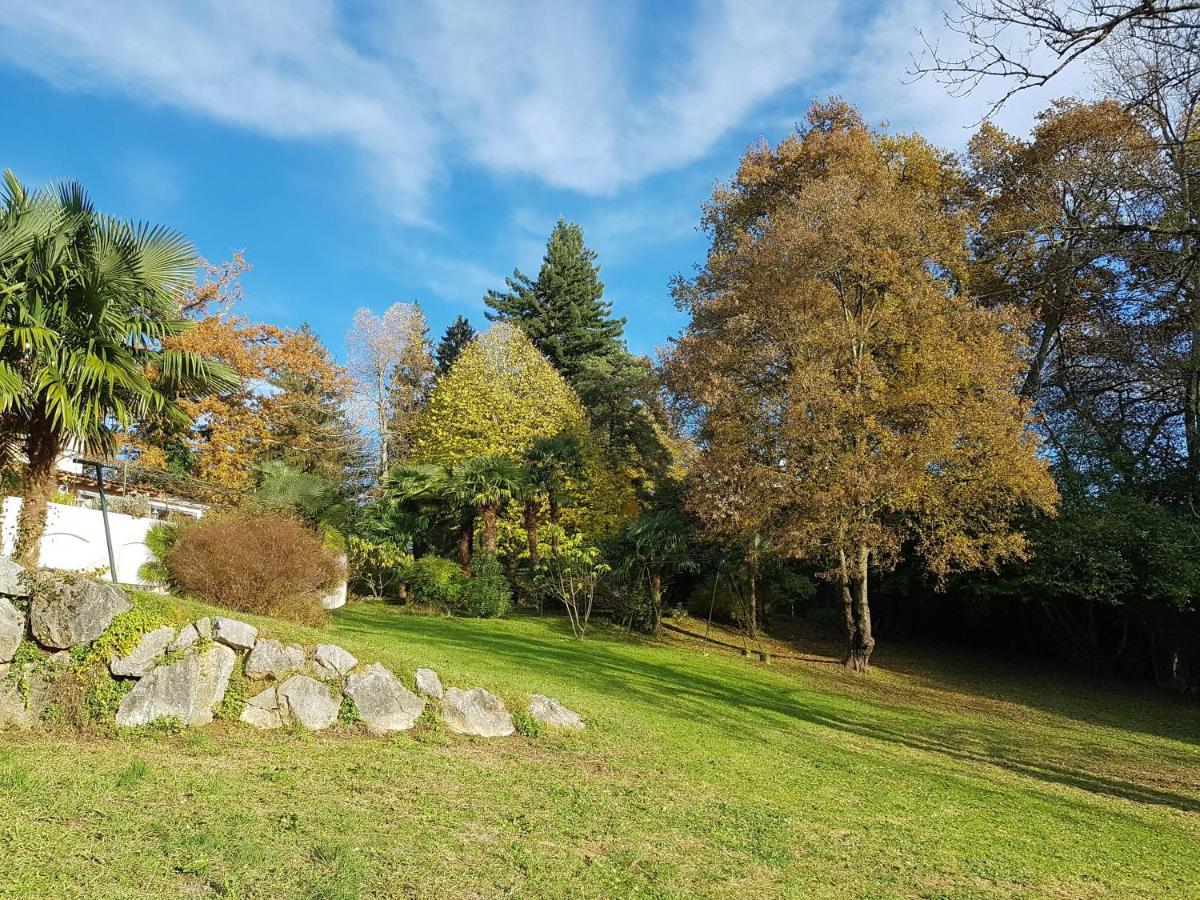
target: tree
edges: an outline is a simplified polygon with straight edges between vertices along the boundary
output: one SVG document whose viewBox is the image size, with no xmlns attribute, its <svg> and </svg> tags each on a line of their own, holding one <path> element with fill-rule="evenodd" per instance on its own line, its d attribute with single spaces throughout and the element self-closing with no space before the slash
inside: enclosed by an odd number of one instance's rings
<svg viewBox="0 0 1200 900">
<path fill-rule="evenodd" d="M 508 291 L 489 291 L 484 301 L 493 312 L 486 313 L 489 321 L 514 323 L 527 334 L 534 345 L 572 385 L 590 361 L 624 353 L 622 342 L 624 319 L 614 319 L 610 302 L 604 300 L 595 251 L 586 247 L 581 226 L 560 219 L 551 233 L 537 281 L 532 281 L 518 270 L 507 282 Z"/>
<path fill-rule="evenodd" d="M 263 440 L 265 445 L 262 457 L 267 460 L 276 460 L 299 472 L 317 477 L 333 485 L 352 487 L 360 478 L 366 462 L 361 437 L 347 414 L 351 385 L 347 372 L 333 361 L 329 352 L 306 323 L 298 331 L 284 334 L 266 372 L 272 390 L 257 401 L 269 430 Z"/>
<path fill-rule="evenodd" d="M 1200 3 L 1190 0 L 1055 0 L 956 0 L 956 11 L 943 14 L 947 30 L 966 40 L 967 52 L 962 56 L 944 55 L 935 42 L 926 41 L 926 52 L 913 68 L 914 75 L 931 74 L 958 96 L 967 94 L 986 81 L 1005 81 L 1005 93 L 993 104 L 992 113 L 1018 92 L 1043 86 L 1073 64 L 1091 61 L 1117 43 L 1137 42 L 1179 59 L 1183 65 L 1180 74 L 1188 78 L 1200 74 L 1200 46 L 1194 37 L 1200 24 Z"/>
<path fill-rule="evenodd" d="M 757 486 L 756 502 L 776 553 L 820 562 L 839 584 L 848 639 L 847 667 L 866 671 L 874 644 L 868 594 L 869 570 L 889 568 L 904 553 L 914 553 L 938 579 L 953 571 L 984 568 L 1025 552 L 1025 540 L 1011 525 L 1020 513 L 1054 508 L 1056 493 L 1017 390 L 1021 364 L 1021 333 L 1002 312 L 981 308 L 962 288 L 968 218 L 961 213 L 963 181 L 950 160 L 913 135 L 897 138 L 869 131 L 856 111 L 835 100 L 810 109 L 808 126 L 773 149 L 762 145 L 747 153 L 732 184 L 717 189 L 705 219 L 713 243 L 705 266 L 694 280 L 676 282 L 676 298 L 692 320 L 666 360 L 671 382 L 700 426 L 702 451 L 737 467 L 743 479 Z M 728 513 L 718 484 L 701 484 L 688 505 L 703 521 L 718 522 Z"/>
<path fill-rule="evenodd" d="M 569 433 L 535 438 L 524 456 L 528 482 L 546 494 L 549 517 L 552 528 L 550 540 L 552 554 L 557 556 L 559 552 L 561 524 L 561 509 L 563 493 L 570 480 L 580 478 L 584 472 L 584 462 L 580 442 Z M 536 498 L 531 490 L 526 507 L 526 525 L 530 532 L 530 548 L 531 566 L 537 566 L 537 515 Z"/>
<path fill-rule="evenodd" d="M 346 341 L 349 357 L 348 367 L 356 386 L 355 396 L 363 421 L 377 434 L 378 476 L 383 477 L 389 469 L 395 450 L 408 451 L 416 418 L 423 406 L 433 367 L 426 318 L 417 303 L 395 303 L 380 316 L 365 308 L 357 310 Z"/>
<path fill-rule="evenodd" d="M 521 496 L 527 484 L 520 466 L 511 458 L 501 455 L 488 455 L 461 460 L 451 471 L 449 491 L 464 511 L 464 518 L 477 512 L 483 521 L 483 548 L 488 555 L 495 556 L 497 552 L 497 517 L 508 502 Z M 463 547 L 460 543 L 460 561 L 466 573 L 470 569 L 470 546 L 468 542 L 464 561 Z"/>
<path fill-rule="evenodd" d="M 621 571 L 636 579 L 644 579 L 649 591 L 653 630 L 657 634 L 660 629 L 664 588 L 673 576 L 693 567 L 691 524 L 678 510 L 665 509 L 646 511 L 626 522 L 613 540 L 611 553 Z"/>
<path fill-rule="evenodd" d="M 7 170 L 0 219 L 0 412 L 6 416 L 5 427 L 21 435 L 26 462 L 16 552 L 25 564 L 36 565 L 48 502 L 57 485 L 57 460 L 69 445 L 87 453 L 110 455 L 116 447 L 115 427 L 129 427 L 140 418 L 153 415 L 185 428 L 191 421 L 176 400 L 181 393 L 216 390 L 236 382 L 234 372 L 204 356 L 164 346 L 189 327 L 180 312 L 180 299 L 196 258 L 195 248 L 180 234 L 164 228 L 121 221 L 96 211 L 81 185 L 73 182 L 31 193 Z"/>
<path fill-rule="evenodd" d="M 585 414 L 574 392 L 518 328 L 500 322 L 468 344 L 448 373 L 437 381 L 415 436 L 415 457 L 420 461 L 452 466 L 461 460 L 479 456 L 502 455 L 519 460 L 537 438 L 565 434 L 583 438 L 587 429 Z"/>
<path fill-rule="evenodd" d="M 447 328 L 435 351 L 436 375 L 440 377 L 446 374 L 450 369 L 460 353 L 476 337 L 476 332 L 467 319 L 461 315 L 457 315 L 453 321 Z"/>
</svg>

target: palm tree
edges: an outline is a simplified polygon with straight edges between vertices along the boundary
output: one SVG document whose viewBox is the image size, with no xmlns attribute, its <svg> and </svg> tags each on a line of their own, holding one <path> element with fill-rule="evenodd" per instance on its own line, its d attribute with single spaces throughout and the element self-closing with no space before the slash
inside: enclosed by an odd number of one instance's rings
<svg viewBox="0 0 1200 900">
<path fill-rule="evenodd" d="M 197 395 L 234 386 L 238 378 L 230 368 L 193 353 L 171 348 L 169 343 L 191 324 L 180 314 L 181 292 L 193 273 L 197 251 L 183 235 L 163 228 L 124 222 L 97 212 L 80 184 L 72 182 L 31 193 L 7 170 L 0 202 L 0 412 L 6 432 L 19 434 L 25 458 L 22 508 L 19 516 L 17 554 L 27 564 L 36 564 L 48 501 L 57 484 L 57 461 L 67 446 L 95 455 L 111 455 L 115 449 L 114 429 L 151 417 L 189 429 L 193 423 L 176 401 L 182 395 Z"/>
<path fill-rule="evenodd" d="M 433 534 L 441 532 L 446 512 L 447 501 L 452 499 L 449 494 L 449 474 L 445 468 L 432 464 L 406 464 L 393 467 L 385 480 L 384 489 L 389 508 L 387 518 L 392 524 L 394 531 L 402 531 L 411 537 L 414 559 L 428 554 Z M 394 533 L 385 536 L 394 540 Z"/>
<path fill-rule="evenodd" d="M 515 461 L 503 455 L 490 455 L 463 460 L 454 467 L 451 474 L 451 492 L 464 510 L 464 518 L 470 517 L 473 524 L 473 513 L 477 511 L 482 518 L 484 531 L 484 551 L 494 556 L 497 551 L 497 521 L 499 513 L 509 501 L 521 495 L 526 485 L 523 469 Z M 470 542 L 466 546 L 464 571 L 470 571 Z M 463 546 L 460 539 L 460 564 L 464 561 Z"/>
<path fill-rule="evenodd" d="M 551 534 L 551 553 L 557 556 L 559 551 L 559 531 L 562 495 L 570 478 L 577 477 L 582 473 L 584 466 L 581 448 L 577 439 L 569 435 L 558 435 L 535 439 L 525 456 L 525 466 L 529 481 L 546 494 L 550 521 L 554 528 Z M 536 557 L 537 512 L 536 505 L 526 498 L 526 530 L 532 528 L 532 556 Z M 534 566 L 538 560 L 532 559 Z"/>
<path fill-rule="evenodd" d="M 626 522 L 614 539 L 613 554 L 620 569 L 630 576 L 638 578 L 645 577 L 650 591 L 652 622 L 655 633 L 660 630 L 662 597 L 664 588 L 671 577 L 694 567 L 691 526 L 688 520 L 675 509 L 649 510 Z"/>
</svg>

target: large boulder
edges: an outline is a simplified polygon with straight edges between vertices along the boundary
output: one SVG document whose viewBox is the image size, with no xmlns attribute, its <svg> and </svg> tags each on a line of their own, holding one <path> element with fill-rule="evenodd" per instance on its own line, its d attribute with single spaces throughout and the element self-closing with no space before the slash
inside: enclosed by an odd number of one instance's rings
<svg viewBox="0 0 1200 900">
<path fill-rule="evenodd" d="M 341 707 L 341 697 L 336 695 L 323 683 L 305 675 L 294 675 L 276 689 L 281 718 L 286 723 L 296 723 L 309 730 L 323 730 L 336 722 Z"/>
<path fill-rule="evenodd" d="M 247 677 L 253 679 L 270 677 L 279 679 L 302 668 L 305 661 L 305 653 L 302 647 L 295 645 L 285 645 L 278 641 L 264 638 L 257 640 L 246 661 L 244 670 Z"/>
<path fill-rule="evenodd" d="M 29 708 L 23 695 L 15 680 L 6 677 L 0 680 L 0 730 L 8 728 L 17 728 L 25 731 L 35 726 L 39 720 L 37 712 Z"/>
<path fill-rule="evenodd" d="M 170 646 L 170 650 L 179 651 L 187 649 L 202 641 L 210 643 L 213 639 L 213 628 L 211 618 L 205 617 L 180 629 L 178 635 Z"/>
<path fill-rule="evenodd" d="M 24 615 L 7 599 L 0 596 L 0 664 L 9 663 L 14 657 L 18 647 L 24 637 L 26 621 Z"/>
<path fill-rule="evenodd" d="M 436 671 L 426 668 L 418 668 L 414 674 L 415 684 L 419 693 L 431 699 L 440 700 L 445 696 L 443 686 Z"/>
<path fill-rule="evenodd" d="M 95 640 L 109 627 L 116 616 L 131 609 L 132 605 L 123 591 L 115 584 L 90 580 L 81 576 L 59 575 L 52 579 L 45 579 L 32 601 L 29 616 L 32 636 L 43 646 L 54 649 L 66 649 Z"/>
<path fill-rule="evenodd" d="M 119 677 L 142 677 L 151 669 L 175 639 L 176 634 L 175 629 L 169 626 L 163 626 L 142 635 L 138 643 L 130 653 L 122 657 L 114 656 L 110 658 L 109 667 L 112 674 Z"/>
<path fill-rule="evenodd" d="M 160 719 L 177 718 L 184 725 L 203 725 L 212 722 L 214 709 L 224 697 L 237 656 L 232 648 L 221 645 L 213 645 L 204 650 L 189 653 L 181 660 L 155 668 L 139 681 L 121 703 L 116 716 L 116 725 L 126 727 L 135 727 L 149 724 Z"/>
<path fill-rule="evenodd" d="M 328 644 L 320 644 L 314 649 L 312 668 L 313 673 L 319 678 L 334 679 L 340 679 L 350 672 L 359 662 L 351 653 L 336 645 Z"/>
<path fill-rule="evenodd" d="M 442 714 L 448 728 L 456 733 L 484 737 L 510 736 L 515 730 L 513 719 L 502 700 L 479 687 L 465 691 L 454 687 L 448 689 L 442 702 Z"/>
<path fill-rule="evenodd" d="M 283 725 L 279 708 L 276 688 L 270 688 L 247 700 L 240 718 L 242 721 L 260 729 L 277 729 Z"/>
<path fill-rule="evenodd" d="M 345 692 L 353 701 L 360 717 L 370 733 L 377 734 L 407 730 L 413 727 L 424 709 L 426 701 L 409 690 L 389 671 L 381 663 L 374 663 L 361 675 L 351 675 L 347 681 Z"/>
<path fill-rule="evenodd" d="M 585 725 L 584 720 L 575 712 L 566 707 L 555 699 L 539 694 L 535 694 L 530 697 L 528 708 L 528 713 L 534 719 L 543 724 L 554 727 L 574 729 L 583 729 Z"/>
<path fill-rule="evenodd" d="M 22 598 L 29 596 L 29 589 L 24 580 L 25 568 L 7 556 L 0 556 L 0 595 Z"/>
<path fill-rule="evenodd" d="M 238 650 L 249 650 L 254 647 L 257 637 L 257 629 L 253 626 L 241 621 L 223 617 L 215 617 L 212 621 L 213 637 L 216 641 Z"/>
</svg>

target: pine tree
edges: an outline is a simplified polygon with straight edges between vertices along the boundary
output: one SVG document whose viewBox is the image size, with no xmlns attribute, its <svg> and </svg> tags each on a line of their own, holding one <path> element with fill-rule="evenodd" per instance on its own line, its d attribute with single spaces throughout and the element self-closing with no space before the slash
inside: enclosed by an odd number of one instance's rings
<svg viewBox="0 0 1200 900">
<path fill-rule="evenodd" d="M 439 377 L 447 373 L 462 350 L 476 336 L 476 331 L 464 316 L 458 315 L 447 328 L 436 349 L 435 355 L 436 367 L 436 373 Z"/>
<path fill-rule="evenodd" d="M 511 322 L 524 330 L 534 345 L 569 382 L 574 383 L 593 360 L 615 357 L 625 352 L 623 344 L 624 319 L 613 318 L 611 303 L 603 300 L 604 286 L 600 280 L 595 251 L 586 247 L 581 226 L 560 219 L 551 233 L 537 280 L 533 281 L 518 270 L 507 281 L 508 291 L 489 291 L 484 301 L 492 311 L 487 313 L 488 320 Z"/>
</svg>

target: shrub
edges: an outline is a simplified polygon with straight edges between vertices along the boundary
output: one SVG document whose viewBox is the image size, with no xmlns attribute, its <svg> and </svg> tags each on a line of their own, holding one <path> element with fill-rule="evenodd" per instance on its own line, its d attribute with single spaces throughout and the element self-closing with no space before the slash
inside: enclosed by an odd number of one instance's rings
<svg viewBox="0 0 1200 900">
<path fill-rule="evenodd" d="M 336 554 L 324 548 L 321 537 L 294 517 L 283 514 L 240 509 L 217 513 L 180 525 L 177 539 L 164 560 L 171 580 L 187 593 L 212 603 L 245 612 L 274 616 L 314 625 L 325 620 L 320 600 L 344 575 Z"/>
<path fill-rule="evenodd" d="M 149 497 L 144 494 L 135 493 L 127 495 L 117 495 L 108 499 L 107 504 L 110 512 L 124 514 L 140 518 L 145 518 L 151 516 L 151 506 Z"/>
<path fill-rule="evenodd" d="M 512 599 L 512 591 L 498 559 L 494 555 L 478 554 L 473 561 L 473 576 L 463 581 L 456 604 L 451 605 L 452 611 L 459 615 L 484 618 L 503 616 L 510 607 Z"/>
<path fill-rule="evenodd" d="M 346 552 L 348 560 L 350 579 L 350 588 L 354 593 L 379 598 L 402 598 L 404 586 L 408 580 L 411 558 L 397 543 L 382 541 L 374 541 L 351 535 L 346 542 Z"/>
<path fill-rule="evenodd" d="M 161 521 L 151 526 L 147 531 L 145 542 L 152 556 L 151 560 L 143 564 L 139 569 L 139 576 L 144 582 L 166 586 L 171 580 L 165 564 L 166 557 L 178 538 L 178 525 L 169 521 Z"/>
<path fill-rule="evenodd" d="M 409 594 L 414 602 L 434 605 L 450 611 L 457 606 L 465 579 L 458 564 L 450 560 L 434 556 L 423 556 L 413 562 L 409 568 L 408 577 Z"/>
</svg>

